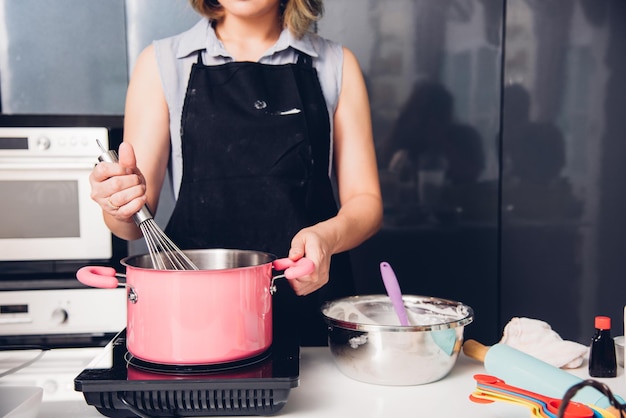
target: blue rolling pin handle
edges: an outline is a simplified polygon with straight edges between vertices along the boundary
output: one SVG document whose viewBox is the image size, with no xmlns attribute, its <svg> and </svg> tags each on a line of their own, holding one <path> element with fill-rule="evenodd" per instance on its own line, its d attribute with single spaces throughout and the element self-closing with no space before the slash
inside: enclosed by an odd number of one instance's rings
<svg viewBox="0 0 626 418">
<path fill-rule="evenodd" d="M 515 386 L 550 397 L 562 398 L 570 387 L 582 381 L 582 379 L 567 372 L 502 343 L 493 345 L 487 352 L 484 361 L 485 368 L 488 373 L 505 381 L 510 385 Z M 611 406 L 609 399 L 596 389 L 591 387 L 584 387 L 576 393 L 572 400 L 578 402 L 604 408 Z M 619 402 L 623 404 L 626 402 L 620 396 L 614 395 Z"/>
</svg>

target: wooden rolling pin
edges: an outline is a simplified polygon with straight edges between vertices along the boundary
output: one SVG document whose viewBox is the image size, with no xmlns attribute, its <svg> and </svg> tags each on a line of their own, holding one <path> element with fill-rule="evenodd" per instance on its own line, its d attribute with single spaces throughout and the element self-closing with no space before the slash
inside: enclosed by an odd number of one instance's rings
<svg viewBox="0 0 626 418">
<path fill-rule="evenodd" d="M 576 384 L 580 383 L 583 379 L 509 346 L 505 344 L 496 344 L 490 347 L 470 339 L 463 344 L 463 351 L 466 356 L 484 363 L 487 373 L 505 381 L 510 385 L 547 396 L 562 399 L 569 388 Z M 611 405 L 609 399 L 594 387 L 584 387 L 578 391 L 572 400 L 578 402 L 596 406 L 606 410 L 616 417 L 620 417 L 620 411 Z M 624 400 L 615 395 L 619 402 L 624 403 Z"/>
</svg>

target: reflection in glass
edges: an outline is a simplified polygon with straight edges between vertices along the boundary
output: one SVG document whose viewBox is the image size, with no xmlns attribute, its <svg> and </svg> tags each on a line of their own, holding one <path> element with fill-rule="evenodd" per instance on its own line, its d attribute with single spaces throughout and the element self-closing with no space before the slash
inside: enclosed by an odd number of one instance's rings
<svg viewBox="0 0 626 418">
<path fill-rule="evenodd" d="M 52 1 L 26 0 L 0 0 L 0 76 L 1 112 L 8 114 L 68 114 L 81 115 L 99 114 L 116 115 L 123 114 L 125 93 L 127 84 L 124 0 L 115 0 L 88 2 L 81 0 L 56 0 Z"/>
<path fill-rule="evenodd" d="M 0 201 L 0 212 L 3 218 L 2 227 L 0 231 L 0 239 L 61 238 L 80 237 L 80 222 L 78 198 L 78 181 L 51 181 L 0 181 L 0 193 L 3 197 Z"/>
<path fill-rule="evenodd" d="M 326 14 L 318 26 L 319 34 L 347 45 L 358 58 L 365 76 L 371 103 L 372 121 L 384 202 L 384 226 L 378 234 L 351 253 L 360 293 L 384 293 L 378 265 L 383 259 L 393 265 L 402 287 L 408 294 L 429 295 L 462 301 L 473 307 L 479 320 L 467 329 L 468 335 L 490 343 L 501 333 L 497 326 L 497 248 L 499 160 L 496 138 L 499 131 L 501 68 L 501 33 L 503 2 L 498 0 L 334 0 L 325 3 Z"/>
</svg>

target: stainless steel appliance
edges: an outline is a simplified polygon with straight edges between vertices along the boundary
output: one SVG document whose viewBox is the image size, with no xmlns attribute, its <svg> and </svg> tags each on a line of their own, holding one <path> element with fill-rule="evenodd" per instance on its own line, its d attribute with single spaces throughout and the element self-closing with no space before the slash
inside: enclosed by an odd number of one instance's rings
<svg viewBox="0 0 626 418">
<path fill-rule="evenodd" d="M 121 118 L 92 117 L 10 116 L 0 116 L 0 263 L 0 344 L 38 344 L 50 346 L 86 345 L 102 343 L 125 327 L 125 290 L 121 288 L 111 292 L 82 287 L 75 277 L 76 270 L 84 264 L 98 262 L 117 267 L 119 261 L 126 253 L 126 245 L 113 237 L 102 220 L 101 209 L 90 198 L 89 174 L 100 153 L 96 140 L 108 146 L 119 142 L 121 135 Z"/>
<path fill-rule="evenodd" d="M 0 144 L 0 256 L 0 344 L 35 343 L 51 346 L 104 344 L 126 325 L 125 291 L 121 288 L 112 292 L 83 288 L 74 277 L 75 271 L 84 264 L 110 264 L 121 269 L 118 262 L 129 253 L 146 253 L 143 239 L 127 243 L 111 236 L 104 227 L 98 206 L 90 200 L 87 188 L 88 171 L 97 161 L 98 151 L 92 151 L 94 133 L 86 134 L 87 128 L 107 128 L 110 149 L 116 149 L 121 137 L 124 100 L 129 74 L 140 51 L 153 40 L 172 35 L 192 26 L 199 18 L 186 1 L 156 0 L 114 0 L 92 4 L 79 0 L 60 0 L 47 4 L 32 0 L 19 2 L 0 0 L 0 126 L 6 135 Z M 160 226 L 165 223 L 173 206 L 173 194 L 167 191 L 155 219 Z M 14 167 L 17 157 L 28 159 L 29 168 L 18 172 Z M 51 206 L 33 205 L 35 190 L 46 198 Z M 59 29 L 58 21 L 71 22 Z M 22 202 L 12 196 L 19 192 Z M 75 146 L 70 146 L 73 136 L 77 142 Z M 8 126 L 18 130 L 5 131 Z"/>
<path fill-rule="evenodd" d="M 99 139 L 108 146 L 108 133 L 106 128 L 86 127 L 4 127 L 0 129 L 0 192 L 4 197 L 0 202 L 0 211 L 3 215 L 0 221 L 0 261 L 76 259 L 105 259 L 111 257 L 111 236 L 103 221 L 99 210 L 95 210 L 90 198 L 89 174 L 94 164 L 94 156 L 99 154 L 97 143 Z"/>
</svg>

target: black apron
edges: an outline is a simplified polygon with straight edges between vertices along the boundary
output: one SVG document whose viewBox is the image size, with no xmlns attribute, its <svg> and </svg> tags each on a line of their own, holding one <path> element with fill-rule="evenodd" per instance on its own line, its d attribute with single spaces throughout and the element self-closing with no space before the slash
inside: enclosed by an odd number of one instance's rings
<svg viewBox="0 0 626 418">
<path fill-rule="evenodd" d="M 183 164 L 182 182 L 178 199 L 171 218 L 166 228 L 167 235 L 183 249 L 224 248 L 270 252 L 280 258 L 287 256 L 293 236 L 301 229 L 336 215 L 337 207 L 328 173 L 330 145 L 330 126 L 327 108 L 316 72 L 308 55 L 300 54 L 296 64 L 268 65 L 252 62 L 235 62 L 214 66 L 203 66 L 199 53 L 199 62 L 193 65 L 183 107 L 181 129 Z M 277 279 L 278 291 L 273 297 L 274 331 L 298 334 L 301 345 L 326 345 L 327 329 L 319 310 L 324 301 L 355 294 L 348 252 L 332 256 L 330 282 L 321 289 L 304 297 L 295 295 L 285 279 Z"/>
</svg>

